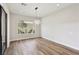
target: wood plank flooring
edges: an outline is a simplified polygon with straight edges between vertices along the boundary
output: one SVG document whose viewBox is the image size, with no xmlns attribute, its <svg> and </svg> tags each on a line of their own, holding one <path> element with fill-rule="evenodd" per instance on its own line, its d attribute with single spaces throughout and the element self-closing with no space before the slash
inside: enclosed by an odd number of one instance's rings
<svg viewBox="0 0 79 59">
<path fill-rule="evenodd" d="M 9 48 L 7 48 L 4 54 L 7 55 L 79 55 L 79 51 L 75 50 L 70 48 L 57 43 L 49 41 L 43 38 L 37 38 L 33 39 L 29 39 L 23 40 L 12 42 L 11 43 Z"/>
</svg>

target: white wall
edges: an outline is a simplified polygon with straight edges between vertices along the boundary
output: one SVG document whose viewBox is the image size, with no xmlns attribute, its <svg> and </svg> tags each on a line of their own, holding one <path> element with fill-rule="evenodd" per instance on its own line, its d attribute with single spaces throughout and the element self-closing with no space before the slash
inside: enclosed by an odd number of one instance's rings
<svg viewBox="0 0 79 59">
<path fill-rule="evenodd" d="M 36 18 L 28 17 L 24 16 L 11 13 L 10 17 L 11 15 L 10 20 L 10 33 L 11 37 L 10 35 L 10 41 L 18 40 L 23 39 L 32 38 L 36 37 L 40 37 L 40 29 L 39 31 L 40 25 L 36 25 L 35 30 L 36 28 L 36 33 L 34 34 L 18 34 L 17 29 L 18 31 L 18 26 L 17 25 L 20 20 L 23 20 L 32 21 L 36 20 Z M 37 20 L 39 20 L 38 18 Z"/>
<path fill-rule="evenodd" d="M 52 15 L 47 16 L 49 17 L 45 17 L 40 21 L 42 21 L 41 26 L 41 33 L 42 37 L 46 38 L 52 41 L 54 41 L 61 44 L 71 47 L 75 49 L 78 49 L 79 51 L 79 4 L 75 4 L 71 6 L 63 9 L 56 12 L 52 13 Z"/>
<path fill-rule="evenodd" d="M 10 34 L 9 36 L 10 32 L 9 23 L 10 19 L 10 15 L 7 5 L 5 3 L 1 3 L 0 5 L 2 6 L 7 14 L 7 23 L 8 21 L 7 25 L 8 29 L 7 27 L 7 33 L 8 31 L 7 36 L 7 47 L 9 47 L 9 46 Z"/>
</svg>

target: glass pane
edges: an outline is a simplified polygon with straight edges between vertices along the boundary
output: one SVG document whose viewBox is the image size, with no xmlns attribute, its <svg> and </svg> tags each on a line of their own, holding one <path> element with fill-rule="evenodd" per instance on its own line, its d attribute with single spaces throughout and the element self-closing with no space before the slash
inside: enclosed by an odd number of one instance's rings
<svg viewBox="0 0 79 59">
<path fill-rule="evenodd" d="M 21 20 L 18 24 L 18 34 L 27 34 L 27 33 L 31 34 L 35 33 L 34 24 L 31 22 L 26 22 L 25 24 L 25 22 Z"/>
</svg>

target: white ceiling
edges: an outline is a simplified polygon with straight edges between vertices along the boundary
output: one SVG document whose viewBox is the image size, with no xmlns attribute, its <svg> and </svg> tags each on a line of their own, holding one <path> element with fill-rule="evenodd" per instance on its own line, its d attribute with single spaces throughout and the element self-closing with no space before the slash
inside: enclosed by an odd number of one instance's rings
<svg viewBox="0 0 79 59">
<path fill-rule="evenodd" d="M 14 13 L 26 16 L 36 17 L 36 13 L 38 15 L 38 17 L 43 17 L 58 10 L 60 9 L 68 6 L 72 4 L 67 3 L 63 3 L 59 4 L 55 3 L 26 3 L 27 5 L 26 6 L 22 6 L 21 3 L 7 3 L 9 9 L 11 13 Z M 38 11 L 37 12 L 35 11 L 35 7 L 38 7 Z"/>
</svg>

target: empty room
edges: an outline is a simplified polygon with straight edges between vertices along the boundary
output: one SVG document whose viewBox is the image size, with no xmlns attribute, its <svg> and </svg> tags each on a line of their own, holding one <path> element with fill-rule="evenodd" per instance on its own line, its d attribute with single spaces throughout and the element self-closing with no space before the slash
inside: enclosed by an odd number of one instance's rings
<svg viewBox="0 0 79 59">
<path fill-rule="evenodd" d="M 79 3 L 0 3 L 0 29 L 1 27 L 0 32 L 0 55 L 79 55 Z"/>
</svg>

